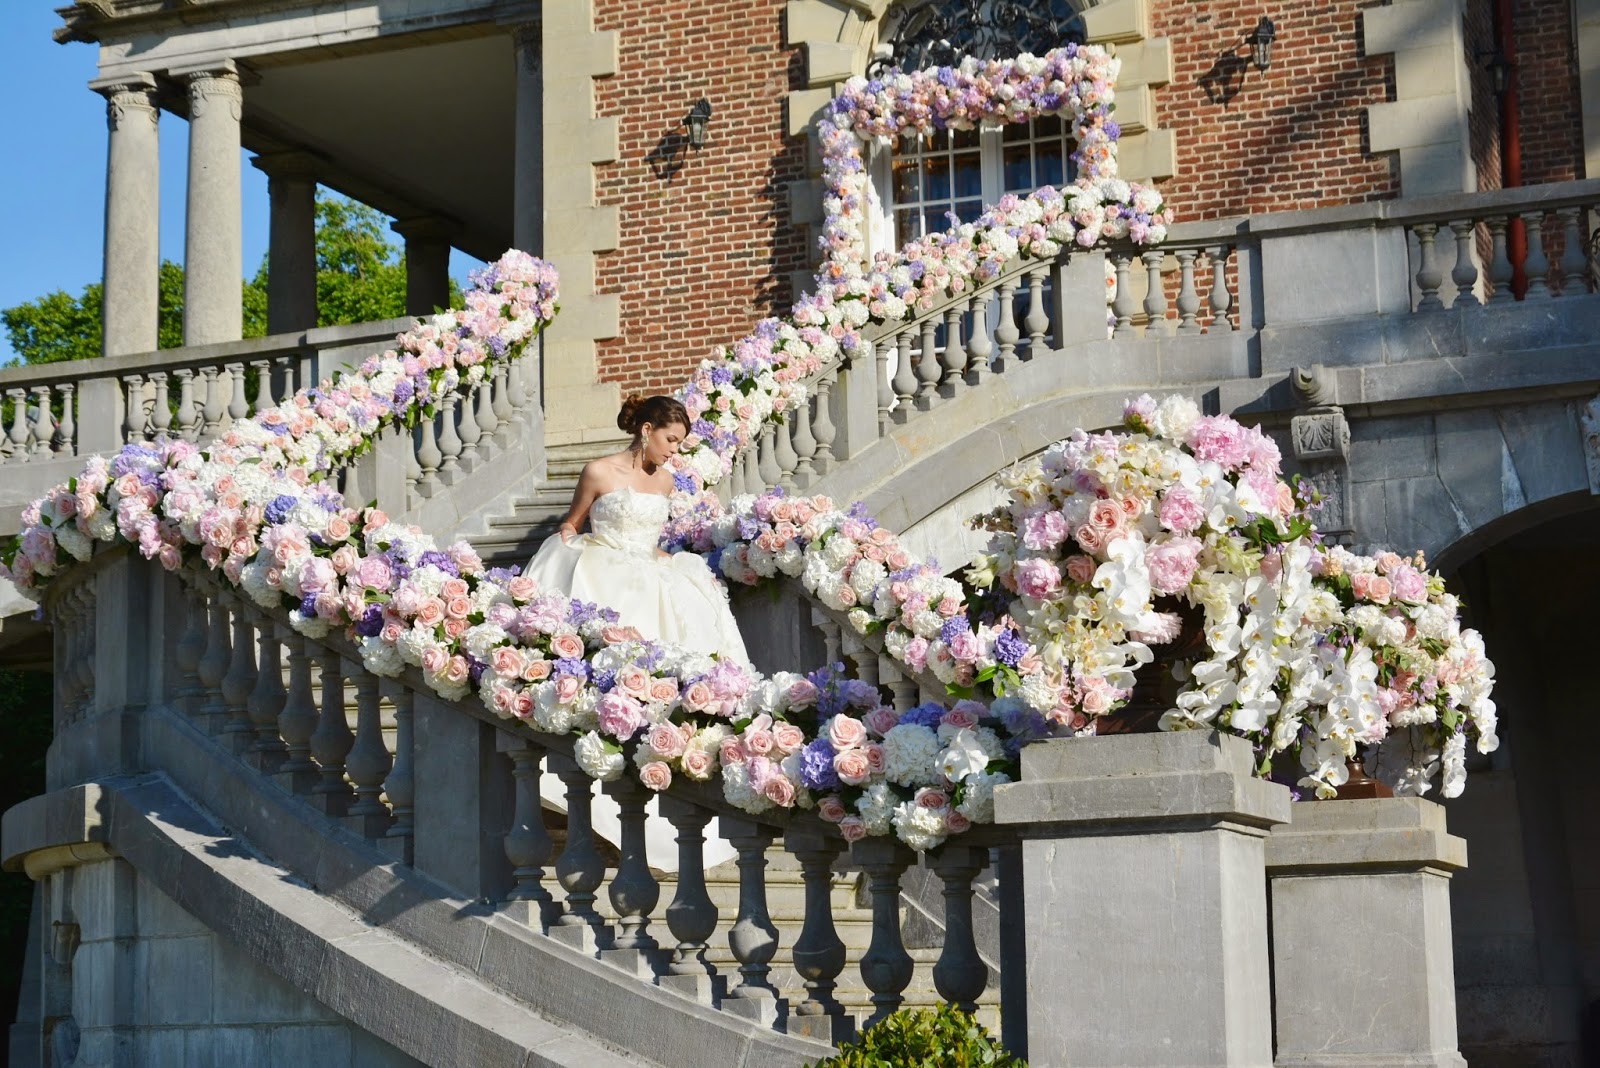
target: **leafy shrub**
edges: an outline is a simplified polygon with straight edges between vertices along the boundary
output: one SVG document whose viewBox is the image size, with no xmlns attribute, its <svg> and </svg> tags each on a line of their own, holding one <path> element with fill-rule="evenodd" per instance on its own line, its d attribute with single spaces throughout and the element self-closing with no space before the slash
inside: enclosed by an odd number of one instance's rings
<svg viewBox="0 0 1600 1068">
<path fill-rule="evenodd" d="M 1026 1062 L 1006 1052 L 971 1015 L 947 1005 L 939 1009 L 896 1012 L 865 1031 L 840 1049 L 836 1055 L 816 1064 L 811 1068 L 968 1068 L 973 1065 L 994 1068 L 1026 1068 Z"/>
</svg>

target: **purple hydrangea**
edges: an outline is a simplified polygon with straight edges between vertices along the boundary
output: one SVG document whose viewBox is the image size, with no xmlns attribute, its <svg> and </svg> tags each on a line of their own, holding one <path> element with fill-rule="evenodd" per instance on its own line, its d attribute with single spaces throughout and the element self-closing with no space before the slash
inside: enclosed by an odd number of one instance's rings
<svg viewBox="0 0 1600 1068">
<path fill-rule="evenodd" d="M 382 631 L 384 624 L 382 608 L 375 604 L 367 607 L 362 616 L 356 623 L 354 629 L 356 634 L 362 637 L 375 637 Z"/>
<path fill-rule="evenodd" d="M 970 621 L 964 616 L 957 616 L 947 620 L 942 624 L 939 637 L 946 645 L 951 644 L 957 635 L 970 632 Z"/>
<path fill-rule="evenodd" d="M 733 378 L 732 373 L 726 366 L 718 366 L 711 369 L 710 376 L 712 383 L 716 385 L 724 385 L 731 384 Z"/>
<path fill-rule="evenodd" d="M 802 784 L 810 790 L 826 790 L 836 788 L 840 782 L 834 764 L 834 749 L 832 744 L 826 737 L 818 737 L 801 751 L 800 774 Z"/>
<path fill-rule="evenodd" d="M 478 686 L 480 682 L 482 674 L 487 667 L 486 663 L 468 654 L 467 657 L 469 668 L 469 680 L 474 687 Z"/>
<path fill-rule="evenodd" d="M 604 693 L 608 693 L 615 686 L 616 678 L 616 672 L 612 670 L 602 670 L 593 674 L 593 682 L 597 689 Z"/>
<path fill-rule="evenodd" d="M 503 585 L 519 575 L 521 569 L 519 564 L 508 567 L 493 567 L 486 570 L 485 577 L 488 581 L 498 584 Z"/>
<path fill-rule="evenodd" d="M 588 662 L 582 658 L 559 658 L 553 664 L 553 675 L 571 675 L 587 681 L 591 676 L 592 671 Z"/>
<path fill-rule="evenodd" d="M 1015 668 L 1027 651 L 1028 643 L 1015 628 L 1007 628 L 997 636 L 994 645 L 994 656 L 997 661 L 1008 666 Z"/>
<path fill-rule="evenodd" d="M 308 618 L 315 616 L 316 594 L 306 594 L 302 599 L 299 608 L 301 615 Z"/>
<path fill-rule="evenodd" d="M 936 729 L 947 710 L 937 702 L 928 702 L 916 706 L 903 713 L 898 721 L 899 725 L 912 724 Z"/>
<path fill-rule="evenodd" d="M 673 478 L 675 490 L 681 492 L 694 492 L 695 488 L 695 483 L 693 477 L 686 472 L 679 471 L 674 473 Z"/>
<path fill-rule="evenodd" d="M 416 563 L 417 568 L 432 566 L 453 577 L 459 577 L 459 568 L 449 555 L 441 551 L 435 550 L 430 550 L 421 554 Z"/>
</svg>

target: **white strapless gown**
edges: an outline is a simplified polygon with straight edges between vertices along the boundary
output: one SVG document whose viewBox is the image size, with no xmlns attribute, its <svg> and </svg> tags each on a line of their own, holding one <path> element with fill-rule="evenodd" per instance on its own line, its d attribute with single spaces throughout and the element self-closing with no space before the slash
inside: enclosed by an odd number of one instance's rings
<svg viewBox="0 0 1600 1068">
<path fill-rule="evenodd" d="M 656 553 L 662 529 L 669 517 L 670 505 L 667 497 L 626 487 L 598 496 L 588 513 L 591 531 L 564 542 L 558 534 L 545 540 L 525 570 L 541 589 L 616 610 L 621 624 L 634 627 L 645 637 L 746 665 L 750 662 L 723 589 L 703 558 L 690 552 L 661 557 Z M 678 857 L 675 828 L 658 814 L 658 803 L 652 799 L 646 824 L 646 844 L 650 866 L 665 871 L 677 871 Z M 619 809 L 614 801 L 596 790 L 592 811 L 595 832 L 613 843 L 620 843 Z M 707 828 L 705 868 L 732 858 L 736 852 L 715 834 L 715 820 Z M 541 777 L 541 795 L 558 809 L 566 811 L 565 785 L 548 771 Z"/>
</svg>

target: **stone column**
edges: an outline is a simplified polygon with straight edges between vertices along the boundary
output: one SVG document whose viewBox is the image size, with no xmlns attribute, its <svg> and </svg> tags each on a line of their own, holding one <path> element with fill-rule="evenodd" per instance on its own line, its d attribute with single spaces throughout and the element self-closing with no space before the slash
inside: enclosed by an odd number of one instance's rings
<svg viewBox="0 0 1600 1068">
<path fill-rule="evenodd" d="M 1028 939 L 1026 963 L 1028 1049 L 1031 1062 L 1090 1068 L 1138 1065 L 1144 1068 L 1265 1068 L 1273 1060 L 1264 841 L 1271 826 L 1288 821 L 1291 798 L 1283 786 L 1252 778 L 1252 748 L 1242 739 L 1209 731 L 1054 740 L 1023 749 L 1021 781 L 996 790 L 996 823 L 1015 825 L 1021 838 Z M 1062 1011 L 1063 1004 L 1094 1006 L 1092 1011 Z"/>
<path fill-rule="evenodd" d="M 516 69 L 514 123 L 513 243 L 517 249 L 539 255 L 543 255 L 543 83 L 541 65 L 542 27 L 539 21 L 516 26 L 513 30 Z"/>
<path fill-rule="evenodd" d="M 429 316 L 438 308 L 448 307 L 449 298 L 449 259 L 451 246 L 449 240 L 452 229 L 444 220 L 434 217 L 423 216 L 395 221 L 392 227 L 405 240 L 406 284 L 406 313 L 415 316 Z"/>
<path fill-rule="evenodd" d="M 236 66 L 231 60 L 173 74 L 187 79 L 190 127 L 185 255 L 184 339 L 187 345 L 236 340 L 242 336 L 242 256 L 240 175 L 242 90 Z"/>
<path fill-rule="evenodd" d="M 1446 833 L 1445 809 L 1420 797 L 1306 802 L 1294 806 L 1292 824 L 1274 829 L 1265 846 L 1270 885 L 1277 1065 L 1307 1068 L 1376 1064 L 1465 1068 L 1458 1049 L 1449 884 L 1452 872 L 1466 867 L 1466 842 Z"/>
<path fill-rule="evenodd" d="M 313 328 L 318 322 L 315 201 L 316 175 L 314 157 L 302 152 L 280 152 L 256 157 L 251 163 L 267 174 L 270 201 L 267 324 L 268 334 L 295 332 Z"/>
<path fill-rule="evenodd" d="M 110 356 L 153 351 L 158 347 L 159 277 L 159 172 L 158 111 L 154 76 L 143 73 L 90 84 L 107 98 L 109 135 L 107 168 L 103 290 L 103 355 Z"/>
</svg>

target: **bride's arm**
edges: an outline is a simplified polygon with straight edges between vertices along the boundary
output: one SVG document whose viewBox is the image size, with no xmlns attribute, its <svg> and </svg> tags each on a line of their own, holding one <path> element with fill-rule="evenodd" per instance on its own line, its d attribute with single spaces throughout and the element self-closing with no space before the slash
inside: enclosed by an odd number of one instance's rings
<svg viewBox="0 0 1600 1068">
<path fill-rule="evenodd" d="M 582 469 L 572 502 L 567 513 L 562 520 L 557 532 L 564 543 L 581 531 L 593 503 L 601 492 L 602 476 L 592 461 Z"/>
</svg>

